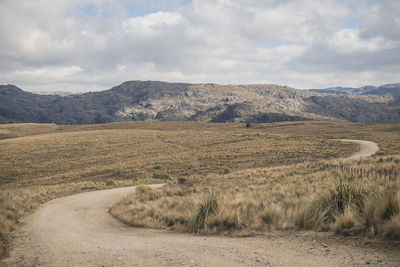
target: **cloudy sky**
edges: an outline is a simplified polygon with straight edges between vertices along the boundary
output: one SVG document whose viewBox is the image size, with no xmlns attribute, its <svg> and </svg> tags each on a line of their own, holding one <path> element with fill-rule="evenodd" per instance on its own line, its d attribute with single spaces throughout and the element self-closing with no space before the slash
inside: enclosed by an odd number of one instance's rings
<svg viewBox="0 0 400 267">
<path fill-rule="evenodd" d="M 376 85 L 400 81 L 400 0 L 168 0 L 0 0 L 0 84 L 13 84 L 30 91 L 93 91 L 106 89 L 128 80 L 159 80 L 173 82 L 195 82 L 236 84 L 241 83 L 271 83 L 300 88 L 321 88 L 335 86 L 348 86 L 357 87 L 369 84 Z"/>
</svg>

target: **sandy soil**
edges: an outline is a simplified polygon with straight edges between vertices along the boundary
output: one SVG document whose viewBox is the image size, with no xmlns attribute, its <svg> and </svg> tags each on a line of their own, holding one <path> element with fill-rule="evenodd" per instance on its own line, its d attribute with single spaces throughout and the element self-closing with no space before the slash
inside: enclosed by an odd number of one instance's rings
<svg viewBox="0 0 400 267">
<path fill-rule="evenodd" d="M 192 235 L 159 230 L 127 227 L 112 217 L 108 212 L 109 208 L 123 196 L 133 191 L 135 187 L 127 187 L 79 194 L 56 199 L 45 204 L 36 212 L 23 220 L 23 224 L 15 234 L 14 247 L 9 258 L 1 263 L 6 266 L 320 266 L 379 265 L 400 266 L 400 248 L 384 242 L 336 237 L 327 233 L 303 232 L 275 232 L 260 236 L 234 237 Z"/>
</svg>

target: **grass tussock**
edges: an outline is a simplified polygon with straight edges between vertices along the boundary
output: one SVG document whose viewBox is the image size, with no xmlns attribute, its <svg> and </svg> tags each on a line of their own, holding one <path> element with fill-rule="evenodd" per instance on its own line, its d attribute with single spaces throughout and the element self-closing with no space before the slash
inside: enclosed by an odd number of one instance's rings
<svg viewBox="0 0 400 267">
<path fill-rule="evenodd" d="M 367 191 L 361 182 L 354 180 L 346 180 L 342 178 L 339 178 L 332 181 L 325 192 L 321 192 L 316 200 L 311 205 L 311 213 L 315 222 L 322 220 L 323 223 L 328 223 L 336 221 L 338 216 L 344 214 L 345 210 L 350 213 L 350 210 L 354 210 L 355 212 L 362 213 L 364 209 L 364 200 L 367 195 Z"/>
<path fill-rule="evenodd" d="M 357 223 L 357 216 L 359 213 L 355 211 L 350 207 L 352 206 L 346 206 L 346 207 L 343 212 L 339 213 L 335 218 L 333 221 L 334 222 L 331 226 L 332 230 L 336 233 L 338 234 L 353 229 L 354 227 Z"/>
<path fill-rule="evenodd" d="M 400 187 L 392 183 L 383 188 L 379 188 L 377 192 L 370 199 L 366 201 L 366 210 L 361 219 L 360 222 L 364 231 L 370 236 L 374 236 L 381 234 L 390 239 L 400 240 L 400 226 L 399 222 L 400 210 Z"/>
<path fill-rule="evenodd" d="M 396 215 L 391 217 L 391 219 L 384 223 L 383 228 L 384 233 L 388 238 L 396 240 L 400 240 L 400 214 L 396 214 Z"/>
<path fill-rule="evenodd" d="M 191 232 L 196 233 L 205 228 L 206 220 L 207 220 L 214 215 L 218 214 L 219 211 L 217 198 L 215 193 L 211 190 L 210 192 L 205 198 L 203 202 L 199 204 L 197 210 L 194 215 L 191 221 L 190 220 L 189 228 Z"/>
</svg>

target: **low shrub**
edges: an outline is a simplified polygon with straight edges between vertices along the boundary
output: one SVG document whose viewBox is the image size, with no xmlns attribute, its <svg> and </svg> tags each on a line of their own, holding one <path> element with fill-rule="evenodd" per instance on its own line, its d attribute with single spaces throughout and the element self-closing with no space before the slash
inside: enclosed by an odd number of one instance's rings
<svg viewBox="0 0 400 267">
<path fill-rule="evenodd" d="M 145 194 L 152 191 L 152 188 L 150 186 L 144 185 L 140 185 L 136 187 L 135 192 L 141 194 Z"/>
<path fill-rule="evenodd" d="M 153 178 L 155 179 L 166 180 L 170 179 L 170 176 L 166 174 L 153 174 Z"/>
<path fill-rule="evenodd" d="M 186 181 L 186 179 L 182 177 L 179 177 L 178 180 L 179 185 L 180 184 L 184 184 Z"/>
<path fill-rule="evenodd" d="M 109 186 L 115 186 L 116 184 L 114 180 L 109 179 L 109 180 L 106 181 L 106 185 Z"/>
</svg>

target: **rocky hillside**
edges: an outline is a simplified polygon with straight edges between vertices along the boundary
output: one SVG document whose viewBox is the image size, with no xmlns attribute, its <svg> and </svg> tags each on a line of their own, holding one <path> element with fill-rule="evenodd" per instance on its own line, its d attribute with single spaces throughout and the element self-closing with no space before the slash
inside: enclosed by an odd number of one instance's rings
<svg viewBox="0 0 400 267">
<path fill-rule="evenodd" d="M 221 122 L 266 122 L 308 120 L 335 120 L 372 123 L 400 123 L 400 98 L 396 95 L 376 92 L 370 95 L 342 94 L 301 90 L 275 85 L 229 85 L 207 84 L 170 83 L 151 81 L 128 81 L 109 90 L 75 95 L 62 96 L 58 95 L 40 95 L 26 92 L 12 85 L 6 85 L 0 86 L 0 123 L 27 122 L 41 122 L 63 124 L 85 124 L 121 121 L 150 120 Z"/>
<path fill-rule="evenodd" d="M 392 84 L 388 84 L 377 87 L 373 86 L 365 86 L 357 88 L 343 87 L 335 87 L 323 89 L 312 89 L 309 91 L 320 93 L 346 94 L 361 95 L 378 95 L 382 96 L 388 94 L 396 97 L 400 97 L 400 83 L 396 83 Z"/>
</svg>

